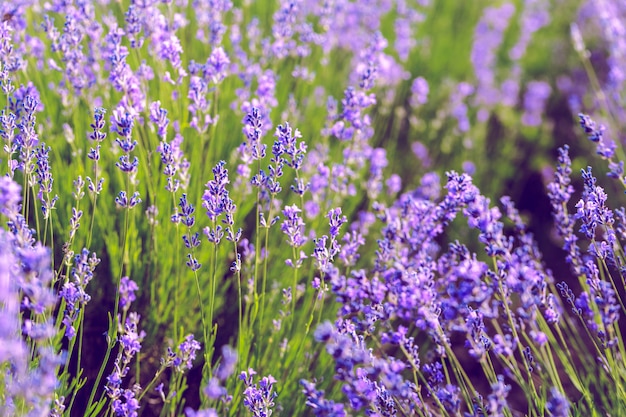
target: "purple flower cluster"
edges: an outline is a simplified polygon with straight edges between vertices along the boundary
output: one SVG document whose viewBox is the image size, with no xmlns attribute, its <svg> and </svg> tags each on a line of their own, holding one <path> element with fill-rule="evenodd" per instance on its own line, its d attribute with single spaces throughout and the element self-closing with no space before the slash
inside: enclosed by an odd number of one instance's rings
<svg viewBox="0 0 626 417">
<path fill-rule="evenodd" d="M 606 127 L 603 125 L 599 125 L 589 116 L 582 113 L 578 115 L 581 126 L 585 132 L 589 140 L 596 144 L 596 152 L 600 157 L 608 162 L 609 172 L 607 175 L 611 178 L 616 179 L 623 184 L 626 184 L 626 178 L 624 170 L 624 161 L 617 161 L 614 159 L 617 147 L 614 141 L 606 137 L 607 135 Z"/>
<path fill-rule="evenodd" d="M 482 17 L 475 30 L 473 47 L 471 54 L 471 60 L 474 67 L 478 83 L 476 90 L 476 102 L 483 112 L 479 117 L 479 121 L 486 121 L 488 114 L 486 110 L 491 108 L 501 100 L 501 94 L 499 86 L 495 84 L 497 80 L 495 72 L 497 65 L 497 56 L 498 50 L 503 40 L 503 36 L 511 18 L 515 11 L 515 7 L 510 3 L 506 3 L 498 7 L 489 7 L 485 9 Z"/>
<path fill-rule="evenodd" d="M 192 204 L 188 202 L 187 195 L 183 193 L 179 201 L 179 208 L 171 218 L 173 223 L 179 223 L 188 228 L 182 237 L 185 247 L 191 251 L 187 255 L 187 260 L 186 265 L 194 272 L 200 269 L 202 265 L 200 264 L 195 255 L 195 249 L 199 247 L 201 243 L 198 232 L 191 233 L 192 228 L 195 223 L 195 209 Z"/>
<path fill-rule="evenodd" d="M 120 328 L 119 330 L 118 341 L 120 349 L 114 362 L 113 371 L 107 377 L 107 382 L 105 386 L 105 391 L 107 395 L 111 400 L 111 409 L 116 416 L 133 417 L 137 417 L 139 408 L 139 403 L 136 397 L 141 389 L 139 385 L 135 385 L 132 389 L 123 388 L 123 380 L 129 375 L 130 369 L 129 365 L 132 360 L 140 351 L 142 347 L 141 343 L 146 335 L 144 331 L 139 332 L 138 327 L 140 316 L 134 312 L 129 312 L 123 326 L 119 323 Z"/>
<path fill-rule="evenodd" d="M 346 415 L 343 404 L 334 402 L 334 401 L 326 399 L 322 390 L 317 390 L 315 383 L 304 380 L 301 380 L 300 383 L 303 387 L 303 393 L 306 398 L 306 404 L 313 410 L 315 417 L 345 417 Z"/>
<path fill-rule="evenodd" d="M 225 403 L 230 403 L 232 400 L 232 396 L 229 396 L 227 390 L 222 385 L 235 371 L 235 366 L 237 363 L 237 353 L 234 349 L 227 345 L 222 347 L 222 359 L 214 376 L 209 381 L 208 385 L 205 387 L 204 392 L 207 397 L 213 399 L 220 399 Z"/>
<path fill-rule="evenodd" d="M 486 122 L 491 111 L 501 105 L 512 107 L 517 104 L 520 87 L 522 71 L 522 65 L 521 60 L 525 55 L 534 34 L 549 23 L 550 19 L 545 2 L 531 0 L 521 5 L 521 15 L 519 19 L 521 27 L 517 41 L 508 52 L 509 63 L 504 64 L 500 58 L 502 45 L 505 37 L 509 31 L 509 22 L 516 12 L 515 7 L 512 3 L 505 3 L 498 7 L 487 7 L 475 29 L 471 58 L 477 80 L 474 101 L 478 108 L 477 116 L 478 122 Z M 530 81 L 527 85 L 523 100 L 524 112 L 521 119 L 523 124 L 530 126 L 538 126 L 541 122 L 541 115 L 544 109 L 546 101 L 552 90 L 547 83 L 540 81 Z"/>
<path fill-rule="evenodd" d="M 79 316 L 81 310 L 91 299 L 90 295 L 86 293 L 86 287 L 92 279 L 96 267 L 100 262 L 95 253 L 90 253 L 86 248 L 74 257 L 74 266 L 71 270 L 70 276 L 63 285 L 58 294 L 65 304 L 64 316 L 62 322 L 65 327 L 65 335 L 69 340 L 76 336 L 76 330 L 73 325 Z"/>
<path fill-rule="evenodd" d="M 186 190 L 190 182 L 189 171 L 190 163 L 185 157 L 181 148 L 184 137 L 177 133 L 172 142 L 162 141 L 157 148 L 157 152 L 161 155 L 161 161 L 163 165 L 163 173 L 167 179 L 166 190 L 172 193 L 176 193 L 179 188 Z"/>
<path fill-rule="evenodd" d="M 300 215 L 301 211 L 297 206 L 293 205 L 291 206 L 286 206 L 283 210 L 284 221 L 281 226 L 281 231 L 287 235 L 287 243 L 294 248 L 299 248 L 306 242 L 306 238 L 304 234 L 304 221 Z"/>
<path fill-rule="evenodd" d="M 545 108 L 545 104 L 551 93 L 551 87 L 546 82 L 538 81 L 532 81 L 527 84 L 527 90 L 524 96 L 523 103 L 525 112 L 522 116 L 522 123 L 529 126 L 540 126 L 542 119 L 542 114 Z"/>
<path fill-rule="evenodd" d="M 274 390 L 274 384 L 277 382 L 271 375 L 261 378 L 258 383 L 254 382 L 254 376 L 257 373 L 251 368 L 247 371 L 242 371 L 239 377 L 245 385 L 243 404 L 250 411 L 254 417 L 269 417 L 273 414 L 274 401 L 278 394 Z"/>
<path fill-rule="evenodd" d="M 196 359 L 197 353 L 201 348 L 201 344 L 197 341 L 195 339 L 193 334 L 190 334 L 185 337 L 184 341 L 180 343 L 176 352 L 170 347 L 167 348 L 167 354 L 165 358 L 161 358 L 161 365 L 164 367 L 173 367 L 177 372 L 182 373 L 193 368 L 193 361 Z"/>
<path fill-rule="evenodd" d="M 606 43 L 605 47 L 608 54 L 606 62 L 608 66 L 608 76 L 605 84 L 603 87 L 607 94 L 608 104 L 608 110 L 622 118 L 624 114 L 624 102 L 625 97 L 623 92 L 624 84 L 626 81 L 626 74 L 623 69 L 623 63 L 626 62 L 626 45 L 622 35 L 626 30 L 623 18 L 626 13 L 626 9 L 625 5 L 619 2 L 607 2 L 603 1 L 593 3 L 590 8 L 593 15 L 593 20 L 597 22 Z"/>
<path fill-rule="evenodd" d="M 86 95 L 87 91 L 97 83 L 97 68 L 94 64 L 97 58 L 97 50 L 91 47 L 85 48 L 85 43 L 89 43 L 100 36 L 102 29 L 96 19 L 94 7 L 86 3 L 76 7 L 70 4 L 58 3 L 50 10 L 64 16 L 63 29 L 59 30 L 54 24 L 54 18 L 46 14 L 42 27 L 50 42 L 50 50 L 56 54 L 56 59 L 50 58 L 47 62 L 50 69 L 64 73 L 62 79 L 58 84 L 57 89 L 64 103 L 76 106 L 78 97 Z"/>
<path fill-rule="evenodd" d="M 51 251 L 35 241 L 31 231 L 27 226 L 24 219 L 19 213 L 21 200 L 20 191 L 21 187 L 8 177 L 0 177 L 0 212 L 8 219 L 9 231 L 0 230 L 0 302 L 2 306 L 0 314 L 0 362 L 7 365 L 3 388 L 5 393 L 0 405 L 0 413 L 7 415 L 15 415 L 19 410 L 15 408 L 18 404 L 33 414 L 43 415 L 48 413 L 58 383 L 57 372 L 63 360 L 50 346 L 57 333 L 51 318 L 56 299 L 51 289 L 53 276 Z"/>
<path fill-rule="evenodd" d="M 222 223 L 226 225 L 226 238 L 231 241 L 238 242 L 241 236 L 241 230 L 234 231 L 234 215 L 236 206 L 230 197 L 226 186 L 230 181 L 228 175 L 228 171 L 225 167 L 225 161 L 220 161 L 213 169 L 213 173 L 214 179 L 207 182 L 206 187 L 202 199 L 202 206 L 207 210 L 206 213 L 212 224 L 204 228 L 203 231 L 210 243 L 219 244 L 224 235 L 224 231 L 221 225 L 217 225 L 217 219 L 224 215 Z"/>
<path fill-rule="evenodd" d="M 527 80 L 522 61 L 534 35 L 548 23 L 547 2 L 531 0 L 482 8 L 470 55 L 474 76 L 437 83 L 443 76 L 412 66 L 418 44 L 426 55 L 433 44 L 416 38 L 428 1 L 280 1 L 258 18 L 249 14 L 259 6 L 222 0 L 132 0 L 115 12 L 99 16 L 107 2 L 53 0 L 39 6 L 28 0 L 0 4 L 0 86 L 7 100 L 0 112 L 0 133 L 7 176 L 0 177 L 0 213 L 8 223 L 0 233 L 0 362 L 6 364 L 0 414 L 63 415 L 83 383 L 66 373 L 75 357 L 82 358 L 84 313 L 91 296 L 86 292 L 101 259 L 85 247 L 109 245 L 116 233 L 123 237 L 123 248 L 104 248 L 105 257 L 120 278 L 107 346 L 114 363 L 103 363 L 88 405 L 114 416 L 139 416 L 144 395 L 161 395 L 164 415 L 183 412 L 187 373 L 204 348 L 202 410 L 184 409 L 186 416 L 213 416 L 243 412 L 268 417 L 287 404 L 305 404 L 315 416 L 382 415 L 510 415 L 511 391 L 524 390 L 529 414 L 567 415 L 570 406 L 555 362 L 583 362 L 584 358 L 551 357 L 563 343 L 561 329 L 579 330 L 562 311 L 565 305 L 586 329 L 602 371 L 616 365 L 623 352 L 620 324 L 626 262 L 621 248 L 626 237 L 626 209 L 610 210 L 610 197 L 588 168 L 582 171 L 583 191 L 574 207 L 568 147 L 559 150 L 558 165 L 548 192 L 566 259 L 582 288 L 554 279 L 511 197 L 490 201 L 473 183 L 474 162 L 464 160 L 461 172 L 447 171 L 443 188 L 432 164 L 451 153 L 449 139 L 432 154 L 426 144 L 445 135 L 436 129 L 454 129 L 469 152 L 474 134 L 497 133 L 496 127 L 541 126 L 554 82 Z M 139 361 L 145 334 L 139 327 L 140 315 L 131 309 L 140 287 L 123 272 L 138 271 L 146 278 L 178 270 L 179 248 L 195 278 L 204 322 L 204 299 L 211 300 L 204 347 L 191 334 L 179 340 L 179 330 L 198 320 L 184 316 L 190 292 L 176 280 L 155 279 L 142 298 L 157 299 L 176 290 L 176 306 L 166 305 L 147 317 L 170 334 L 169 311 L 173 311 L 177 348 L 169 346 L 153 381 L 143 389 L 140 384 L 149 361 Z M 624 114 L 611 107 L 623 103 L 623 6 L 598 1 L 597 9 L 609 47 L 609 84 L 617 90 L 601 101 L 611 118 Z M 619 141 L 609 140 L 609 130 L 580 113 L 580 125 L 608 164 L 609 176 L 626 185 L 623 161 L 617 161 Z M 394 159 L 410 147 L 420 161 L 418 183 L 390 172 L 400 166 Z M 159 207 L 170 202 L 168 230 L 180 232 L 184 248 L 157 230 Z M 235 149 L 221 138 L 233 120 L 242 120 L 243 143 Z M 232 187 L 225 161 L 217 162 L 203 191 L 193 179 L 224 156 L 236 165 Z M 53 186 L 65 189 L 74 179 L 74 201 L 57 209 Z M 289 327 L 264 309 L 266 305 L 291 304 Z M 215 361 L 211 345 L 223 337 L 239 338 L 238 350 L 225 346 Z M 231 297 L 238 289 L 240 329 L 228 325 Z M 59 228 L 70 232 L 62 249 L 52 251 L 36 240 L 57 242 Z M 66 134 L 67 143 L 51 148 L 40 140 L 41 134 Z M 51 164 L 68 161 L 74 177 L 53 177 Z M 114 197 L 103 194 L 103 174 L 114 167 Z M 47 106 L 46 126 L 36 126 L 36 115 L 52 96 L 60 106 Z M 385 148 L 387 139 L 407 135 L 421 141 Z M 285 287 L 284 266 L 270 263 L 284 258 L 294 277 L 292 287 Z M 259 378 L 250 366 L 289 377 L 280 383 L 270 375 Z M 42 21 L 41 41 L 25 31 L 36 20 Z M 302 125 L 304 135 L 284 120 L 300 123 L 322 121 L 324 128 Z M 174 257 L 155 260 L 143 256 L 175 248 Z M 310 351 L 309 331 L 317 315 L 319 324 L 313 333 L 319 351 Z M 144 216 L 130 215 L 143 196 L 149 204 Z M 207 286 L 200 261 L 209 258 L 213 266 Z M 113 198 L 126 222 L 113 217 L 114 207 L 100 208 Z M 68 346 L 68 358 L 59 358 L 49 347 Z M 246 233 L 234 229 L 235 215 L 242 224 L 257 226 Z M 105 368 L 109 372 L 101 399 L 95 400 Z M 307 369 L 330 363 L 319 375 L 302 375 Z M 199 188 L 206 218 L 196 218 Z M 201 232 L 211 244 L 211 254 L 201 251 Z M 76 122 L 94 108 L 90 127 Z M 238 279 L 231 283 L 229 271 L 220 269 L 226 259 Z M 289 397 L 299 379 L 303 398 Z M 219 245 L 224 238 L 233 243 L 234 255 Z M 323 72 L 340 68 L 347 81 Z M 263 139 L 273 129 L 275 138 L 269 150 Z M 88 230 L 79 228 L 91 208 Z M 286 252 L 269 245 L 280 241 L 289 248 Z M 81 207 L 86 183 L 91 198 Z M 466 372 L 465 365 L 477 365 L 475 375 Z M 230 380 L 238 367 L 242 383 Z M 38 73 L 36 84 L 21 78 Z M 221 112 L 229 103 L 235 118 Z M 111 111 L 107 131 L 104 105 Z M 108 132 L 115 134 L 115 141 L 106 145 Z M 63 254 L 57 266 L 53 252 Z M 241 404 L 231 402 L 238 392 Z"/>
<path fill-rule="evenodd" d="M 265 131 L 265 117 L 262 113 L 262 109 L 257 107 L 253 107 L 243 120 L 244 125 L 243 130 L 246 140 L 240 145 L 239 150 L 241 162 L 237 169 L 238 178 L 237 186 L 245 184 L 250 177 L 251 173 L 250 165 L 253 161 L 263 159 L 266 154 L 266 145 L 262 144 L 262 137 Z"/>
<path fill-rule="evenodd" d="M 341 245 L 338 241 L 339 230 L 342 225 L 347 222 L 346 216 L 343 216 L 341 208 L 336 208 L 329 211 L 327 216 L 329 220 L 330 236 L 326 235 L 323 235 L 314 240 L 315 246 L 313 254 L 311 256 L 316 260 L 316 267 L 322 275 L 322 278 L 326 278 L 326 275 L 334 273 L 333 265 L 334 259 L 341 251 Z"/>
<path fill-rule="evenodd" d="M 94 111 L 94 122 L 90 124 L 92 131 L 88 134 L 88 138 L 96 147 L 91 147 L 87 156 L 96 164 L 94 168 L 95 178 L 87 177 L 88 188 L 91 193 L 96 195 L 101 193 L 104 181 L 104 178 L 98 179 L 98 162 L 100 158 L 101 143 L 106 139 L 106 133 L 103 131 L 105 126 L 105 117 L 106 110 L 102 108 L 96 108 Z"/>
<path fill-rule="evenodd" d="M 413 380 L 406 378 L 408 369 L 433 375 L 425 389 L 428 396 L 435 398 L 442 409 L 451 414 L 459 412 L 462 398 L 468 395 L 463 388 L 434 377 L 439 357 L 445 357 L 453 349 L 452 340 L 460 336 L 466 338 L 465 346 L 470 356 L 479 360 L 495 354 L 503 358 L 511 357 L 516 351 L 526 359 L 527 369 L 535 366 L 535 353 L 547 340 L 540 325 L 539 317 L 555 324 L 560 316 L 560 308 L 553 295 L 547 293 L 552 277 L 545 268 L 532 238 L 510 198 L 502 198 L 503 213 L 473 186 L 470 175 L 450 172 L 444 198 L 422 188 L 402 195 L 391 208 L 380 204 L 374 206 L 382 227 L 374 267 L 370 271 L 354 270 L 347 276 L 336 270 L 330 276 L 331 288 L 340 306 L 336 325 L 322 324 L 315 332 L 316 339 L 324 343 L 335 364 L 335 379 L 340 381 L 350 409 L 372 408 L 385 415 L 393 415 L 392 411 L 408 414 L 421 402 Z M 437 239 L 459 214 L 463 214 L 469 227 L 478 230 L 478 239 L 492 265 L 483 262 L 463 244 L 456 242 L 449 244 L 447 251 L 442 250 Z M 504 381 L 511 378 L 515 384 L 525 385 L 525 378 L 505 375 L 492 382 L 492 392 L 483 408 L 500 416 L 506 407 L 510 384 Z M 434 345 L 427 363 L 422 363 L 414 337 L 408 332 L 407 323 L 423 332 Z M 322 395 L 305 380 L 308 402 L 340 415 L 344 409 Z M 517 326 L 520 322 L 531 337 L 532 345 L 520 345 Z M 495 329 L 488 324 L 503 315 L 508 325 Z M 515 234 L 505 234 L 504 217 L 514 224 Z M 382 350 L 368 344 L 369 335 L 375 335 Z M 614 299 L 608 297 L 605 303 L 607 312 L 613 310 Z M 383 353 L 391 349 L 399 352 L 389 357 Z M 348 246 L 338 249 L 341 259 L 344 250 L 352 250 Z M 337 213 L 332 213 L 330 219 L 337 219 Z"/>
<path fill-rule="evenodd" d="M 578 238 L 574 232 L 575 222 L 574 217 L 567 212 L 567 205 L 574 191 L 570 178 L 571 174 L 571 160 L 568 152 L 569 148 L 566 144 L 564 147 L 559 149 L 558 165 L 554 175 L 554 181 L 547 185 L 548 195 L 550 199 L 558 235 L 563 239 L 563 248 L 567 253 L 566 260 L 577 276 L 584 274 L 584 268 L 579 246 L 577 245 Z"/>
<path fill-rule="evenodd" d="M 412 108 L 416 109 L 426 103 L 428 99 L 429 90 L 429 86 L 427 81 L 422 77 L 418 77 L 413 80 L 411 87 L 411 96 L 409 102 Z"/>
<path fill-rule="evenodd" d="M 119 158 L 115 165 L 124 175 L 128 176 L 128 182 L 135 185 L 139 161 L 138 157 L 133 156 L 131 161 L 131 153 L 137 145 L 137 141 L 132 138 L 132 132 L 135 122 L 135 118 L 124 108 L 121 107 L 114 110 L 111 120 L 111 130 L 119 135 L 115 141 L 118 146 L 123 153 Z M 135 191 L 129 199 L 126 190 L 121 190 L 115 200 L 116 204 L 122 208 L 131 209 L 142 202 L 139 192 Z"/>
<path fill-rule="evenodd" d="M 53 210 L 58 199 L 57 195 L 51 197 L 53 180 L 49 164 L 49 155 L 50 147 L 46 147 L 46 144 L 42 144 L 35 149 L 36 166 L 35 173 L 39 187 L 38 198 L 39 198 L 44 219 L 49 219 L 51 210 Z"/>
</svg>

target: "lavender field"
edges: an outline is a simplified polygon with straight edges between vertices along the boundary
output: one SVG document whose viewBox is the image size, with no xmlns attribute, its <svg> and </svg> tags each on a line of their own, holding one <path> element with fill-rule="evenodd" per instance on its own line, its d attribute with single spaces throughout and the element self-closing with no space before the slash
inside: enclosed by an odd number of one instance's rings
<svg viewBox="0 0 626 417">
<path fill-rule="evenodd" d="M 519 0 L 487 1 L 425 0 L 0 0 L 0 218 L 0 416 L 183 416 L 187 417 L 352 416 L 626 416 L 626 344 L 622 335 L 626 311 L 626 152 L 626 2 L 617 0 Z"/>
</svg>

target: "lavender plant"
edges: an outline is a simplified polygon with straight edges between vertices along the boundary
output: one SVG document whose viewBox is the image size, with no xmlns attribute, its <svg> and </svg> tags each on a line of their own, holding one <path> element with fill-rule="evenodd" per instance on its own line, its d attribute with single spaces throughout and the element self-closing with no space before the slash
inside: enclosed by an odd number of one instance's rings
<svg viewBox="0 0 626 417">
<path fill-rule="evenodd" d="M 545 244 L 529 225 L 515 195 L 507 197 L 503 186 L 516 182 L 517 145 L 538 154 L 536 169 L 546 160 L 552 115 L 546 111 L 562 72 L 535 58 L 554 51 L 538 39 L 562 33 L 576 5 L 556 16 L 548 1 L 513 1 L 486 6 L 425 1 L 315 1 L 237 2 L 226 0 L 123 1 L 111 2 L 19 0 L 0 4 L 0 137 L 3 143 L 0 212 L 5 224 L 0 230 L 0 365 L 0 408 L 3 415 L 98 416 L 442 415 L 509 416 L 619 415 L 624 409 L 624 345 L 620 327 L 624 291 L 624 209 L 613 209 L 613 189 L 601 187 L 594 165 L 575 177 L 568 145 L 559 148 L 556 169 L 546 189 L 567 272 L 553 273 L 539 246 Z M 580 123 L 619 186 L 626 184 L 621 147 L 592 116 L 580 115 Z M 618 37 L 604 33 L 610 42 L 611 85 L 620 86 Z M 614 6 L 603 0 L 601 17 L 606 22 Z M 461 42 L 441 27 L 452 24 L 460 31 Z M 611 112 L 620 103 L 618 94 L 610 99 Z"/>
</svg>

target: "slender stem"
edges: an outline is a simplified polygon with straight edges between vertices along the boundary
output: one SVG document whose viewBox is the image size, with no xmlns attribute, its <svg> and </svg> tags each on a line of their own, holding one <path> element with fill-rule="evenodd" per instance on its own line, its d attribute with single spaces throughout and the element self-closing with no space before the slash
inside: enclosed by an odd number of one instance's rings
<svg viewBox="0 0 626 417">
<path fill-rule="evenodd" d="M 204 304 L 202 298 L 202 294 L 199 282 L 197 271 L 194 271 L 194 277 L 199 300 L 199 304 L 201 316 L 202 325 L 203 329 L 203 337 L 205 345 L 205 366 L 208 366 L 209 370 L 209 374 L 211 374 L 211 365 L 209 361 L 210 358 L 208 353 L 209 349 L 209 338 L 207 332 L 207 327 L 204 308 Z"/>
<path fill-rule="evenodd" d="M 234 240 L 233 242 L 235 257 L 235 261 L 237 264 L 237 272 L 238 302 L 238 345 L 237 349 L 239 358 L 243 358 L 243 338 L 245 334 L 243 327 L 243 303 L 242 288 L 241 265 L 239 264 L 237 244 Z M 238 361 L 238 369 L 241 370 L 241 363 L 242 362 Z"/>
<path fill-rule="evenodd" d="M 267 252 L 263 262 L 263 272 L 261 288 L 261 294 L 259 299 L 260 305 L 259 336 L 258 334 L 259 340 L 258 345 L 261 350 L 263 347 L 263 339 L 264 331 L 263 331 L 265 307 L 267 295 L 266 292 L 267 274 L 268 254 Z M 265 228 L 264 247 L 267 248 L 268 246 L 269 224 Z M 268 215 L 270 221 L 272 214 Z M 270 212 L 271 214 L 271 207 Z"/>
<path fill-rule="evenodd" d="M 179 313 L 180 281 L 180 242 L 181 238 L 180 233 L 179 222 L 176 222 L 175 226 L 176 230 L 175 249 L 175 261 L 174 265 L 175 271 L 175 280 L 174 297 L 175 301 L 174 310 L 174 340 L 179 341 L 178 329 L 179 323 Z M 175 206 L 175 200 L 174 193 L 172 193 L 172 198 L 174 201 L 174 208 Z"/>
<path fill-rule="evenodd" d="M 117 340 L 118 326 L 119 301 L 120 295 L 119 286 L 123 274 L 124 260 L 127 248 L 127 240 L 130 221 L 130 208 L 127 208 L 125 212 L 125 225 L 123 231 L 122 249 L 121 253 L 120 272 L 118 275 L 116 285 L 116 294 L 114 308 L 114 313 L 110 320 L 110 326 L 108 334 L 108 344 L 107 349 L 91 392 L 87 405 L 87 410 L 92 405 L 97 389 L 103 374 L 112 350 L 115 345 Z"/>
</svg>

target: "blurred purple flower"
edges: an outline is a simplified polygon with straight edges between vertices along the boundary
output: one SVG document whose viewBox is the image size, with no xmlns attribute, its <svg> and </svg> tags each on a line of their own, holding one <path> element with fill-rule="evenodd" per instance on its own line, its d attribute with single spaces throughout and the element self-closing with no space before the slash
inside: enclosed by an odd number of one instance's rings
<svg viewBox="0 0 626 417">
<path fill-rule="evenodd" d="M 306 398 L 306 405 L 310 407 L 316 417 L 345 417 L 346 415 L 343 404 L 333 402 L 335 401 L 324 399 L 324 391 L 316 389 L 315 383 L 307 381 L 303 379 L 299 382 L 303 387 L 303 391 L 302 391 Z"/>
<path fill-rule="evenodd" d="M 557 417 L 566 417 L 570 415 L 570 404 L 566 396 L 560 392 L 559 388 L 553 387 L 550 390 L 549 398 L 546 404 L 546 408 L 550 416 Z"/>
<path fill-rule="evenodd" d="M 411 95 L 409 100 L 409 104 L 415 109 L 426 103 L 428 99 L 429 90 L 429 86 L 426 80 L 422 77 L 418 77 L 413 80 L 411 88 Z"/>
<path fill-rule="evenodd" d="M 218 379 L 224 381 L 228 378 L 233 374 L 235 370 L 235 366 L 238 360 L 237 351 L 228 345 L 224 345 L 222 348 L 222 359 L 218 369 L 215 375 Z"/>
<path fill-rule="evenodd" d="M 546 82 L 538 81 L 532 81 L 527 84 L 527 90 L 524 96 L 523 102 L 524 108 L 524 112 L 522 116 L 522 123 L 528 126 L 540 126 L 542 119 L 542 115 L 547 101 L 550 96 L 551 88 Z"/>
</svg>

